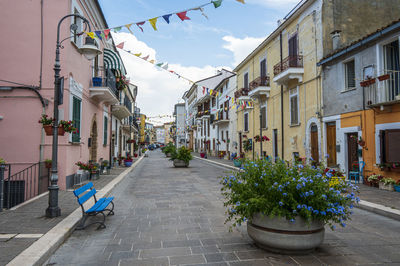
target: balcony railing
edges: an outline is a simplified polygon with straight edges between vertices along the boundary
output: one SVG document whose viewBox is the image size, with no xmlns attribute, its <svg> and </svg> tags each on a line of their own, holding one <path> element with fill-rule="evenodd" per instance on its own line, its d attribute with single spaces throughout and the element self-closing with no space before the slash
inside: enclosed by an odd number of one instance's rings
<svg viewBox="0 0 400 266">
<path fill-rule="evenodd" d="M 296 56 L 289 56 L 286 58 L 281 62 L 280 62 L 274 66 L 274 74 L 275 76 L 278 75 L 289 68 L 303 68 L 303 56 L 299 55 L 294 55 Z"/>
<path fill-rule="evenodd" d="M 235 95 L 234 93 L 235 98 L 240 98 L 242 96 L 248 96 L 248 94 L 250 90 L 249 88 L 243 88 L 239 89 L 239 90 L 235 92 Z"/>
<path fill-rule="evenodd" d="M 387 73 L 377 78 L 372 80 L 370 79 L 367 86 L 365 86 L 365 98 L 367 106 L 371 106 L 381 104 L 385 104 L 393 102 L 400 101 L 400 71 L 387 71 Z"/>
<path fill-rule="evenodd" d="M 118 99 L 119 97 L 119 92 L 117 88 L 116 78 L 115 76 L 110 69 L 101 69 L 97 71 L 99 71 L 99 75 L 97 77 L 93 77 L 91 83 L 91 87 L 108 87 Z"/>
<path fill-rule="evenodd" d="M 270 87 L 270 78 L 269 76 L 265 76 L 263 77 L 259 77 L 254 80 L 249 84 L 250 90 L 252 90 L 258 87 Z"/>
</svg>

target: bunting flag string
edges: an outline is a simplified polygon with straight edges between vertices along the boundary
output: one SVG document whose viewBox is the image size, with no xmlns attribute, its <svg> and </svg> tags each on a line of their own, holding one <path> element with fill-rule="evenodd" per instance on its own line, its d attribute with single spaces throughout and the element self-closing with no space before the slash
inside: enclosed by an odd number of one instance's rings
<svg viewBox="0 0 400 266">
<path fill-rule="evenodd" d="M 216 8 L 221 7 L 223 0 L 213 0 L 209 2 L 196 7 L 191 8 L 177 12 L 154 17 L 153 18 L 138 22 L 132 22 L 127 24 L 114 27 L 106 29 L 96 29 L 96 32 L 100 33 L 95 35 L 99 37 L 97 38 L 101 38 L 103 32 L 105 39 L 108 39 L 109 34 L 112 29 L 115 33 L 121 31 L 125 27 L 132 35 L 133 33 L 131 26 L 135 24 L 143 33 L 144 31 L 143 26 L 147 20 L 155 31 L 157 31 L 157 24 L 158 18 L 163 18 L 166 23 L 170 25 L 170 19 L 173 14 L 177 15 L 181 21 L 190 20 L 190 17 L 186 16 L 189 11 L 200 11 L 202 16 L 203 16 L 208 20 L 208 16 L 205 14 L 204 9 L 205 6 L 212 5 Z M 244 4 L 246 2 L 243 0 L 236 0 L 236 1 Z M 95 37 L 93 32 L 93 35 L 88 35 L 93 39 Z"/>
</svg>

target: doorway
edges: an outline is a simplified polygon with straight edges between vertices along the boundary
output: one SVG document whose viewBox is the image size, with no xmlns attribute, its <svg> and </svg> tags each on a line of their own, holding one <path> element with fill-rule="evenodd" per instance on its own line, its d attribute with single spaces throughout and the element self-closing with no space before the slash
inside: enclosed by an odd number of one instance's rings
<svg viewBox="0 0 400 266">
<path fill-rule="evenodd" d="M 326 124 L 327 136 L 327 152 L 328 156 L 327 161 L 327 166 L 329 167 L 333 167 L 337 165 L 336 143 L 336 122 L 330 122 Z"/>
<path fill-rule="evenodd" d="M 319 151 L 318 134 L 318 129 L 317 125 L 313 124 L 311 126 L 311 156 L 313 160 L 315 163 L 319 163 Z"/>
<path fill-rule="evenodd" d="M 239 157 L 241 157 L 243 152 L 242 143 L 242 135 L 243 134 L 239 133 L 239 153 L 240 151 Z"/>
<path fill-rule="evenodd" d="M 94 162 L 97 162 L 97 124 L 95 119 L 92 124 L 90 137 L 91 139 L 91 144 L 89 153 L 90 155 L 90 160 Z"/>
<path fill-rule="evenodd" d="M 359 163 L 358 154 L 358 145 L 357 141 L 358 137 L 358 133 L 348 133 L 347 136 L 347 159 L 348 157 L 347 163 L 348 167 L 347 168 L 348 172 L 353 171 L 358 171 L 358 161 Z"/>
</svg>

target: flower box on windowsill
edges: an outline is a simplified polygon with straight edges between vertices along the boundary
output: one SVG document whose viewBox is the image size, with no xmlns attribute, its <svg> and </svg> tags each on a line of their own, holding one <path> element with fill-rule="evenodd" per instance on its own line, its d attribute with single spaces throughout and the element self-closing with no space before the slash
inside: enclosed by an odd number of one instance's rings
<svg viewBox="0 0 400 266">
<path fill-rule="evenodd" d="M 391 191 L 394 191 L 394 187 L 393 184 L 387 184 L 386 186 L 384 182 L 379 182 L 379 189 Z"/>
</svg>

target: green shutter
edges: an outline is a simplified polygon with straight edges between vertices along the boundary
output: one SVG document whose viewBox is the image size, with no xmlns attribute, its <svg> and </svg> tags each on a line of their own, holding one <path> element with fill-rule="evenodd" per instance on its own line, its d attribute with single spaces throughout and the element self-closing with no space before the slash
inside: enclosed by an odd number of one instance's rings
<svg viewBox="0 0 400 266">
<path fill-rule="evenodd" d="M 105 116 L 104 119 L 104 134 L 103 145 L 107 145 L 108 129 L 108 117 Z"/>
<path fill-rule="evenodd" d="M 73 97 L 73 108 L 72 119 L 74 123 L 74 127 L 77 128 L 78 133 L 73 133 L 72 136 L 72 142 L 80 142 L 80 124 L 81 106 L 81 100 L 75 97 Z"/>
</svg>

